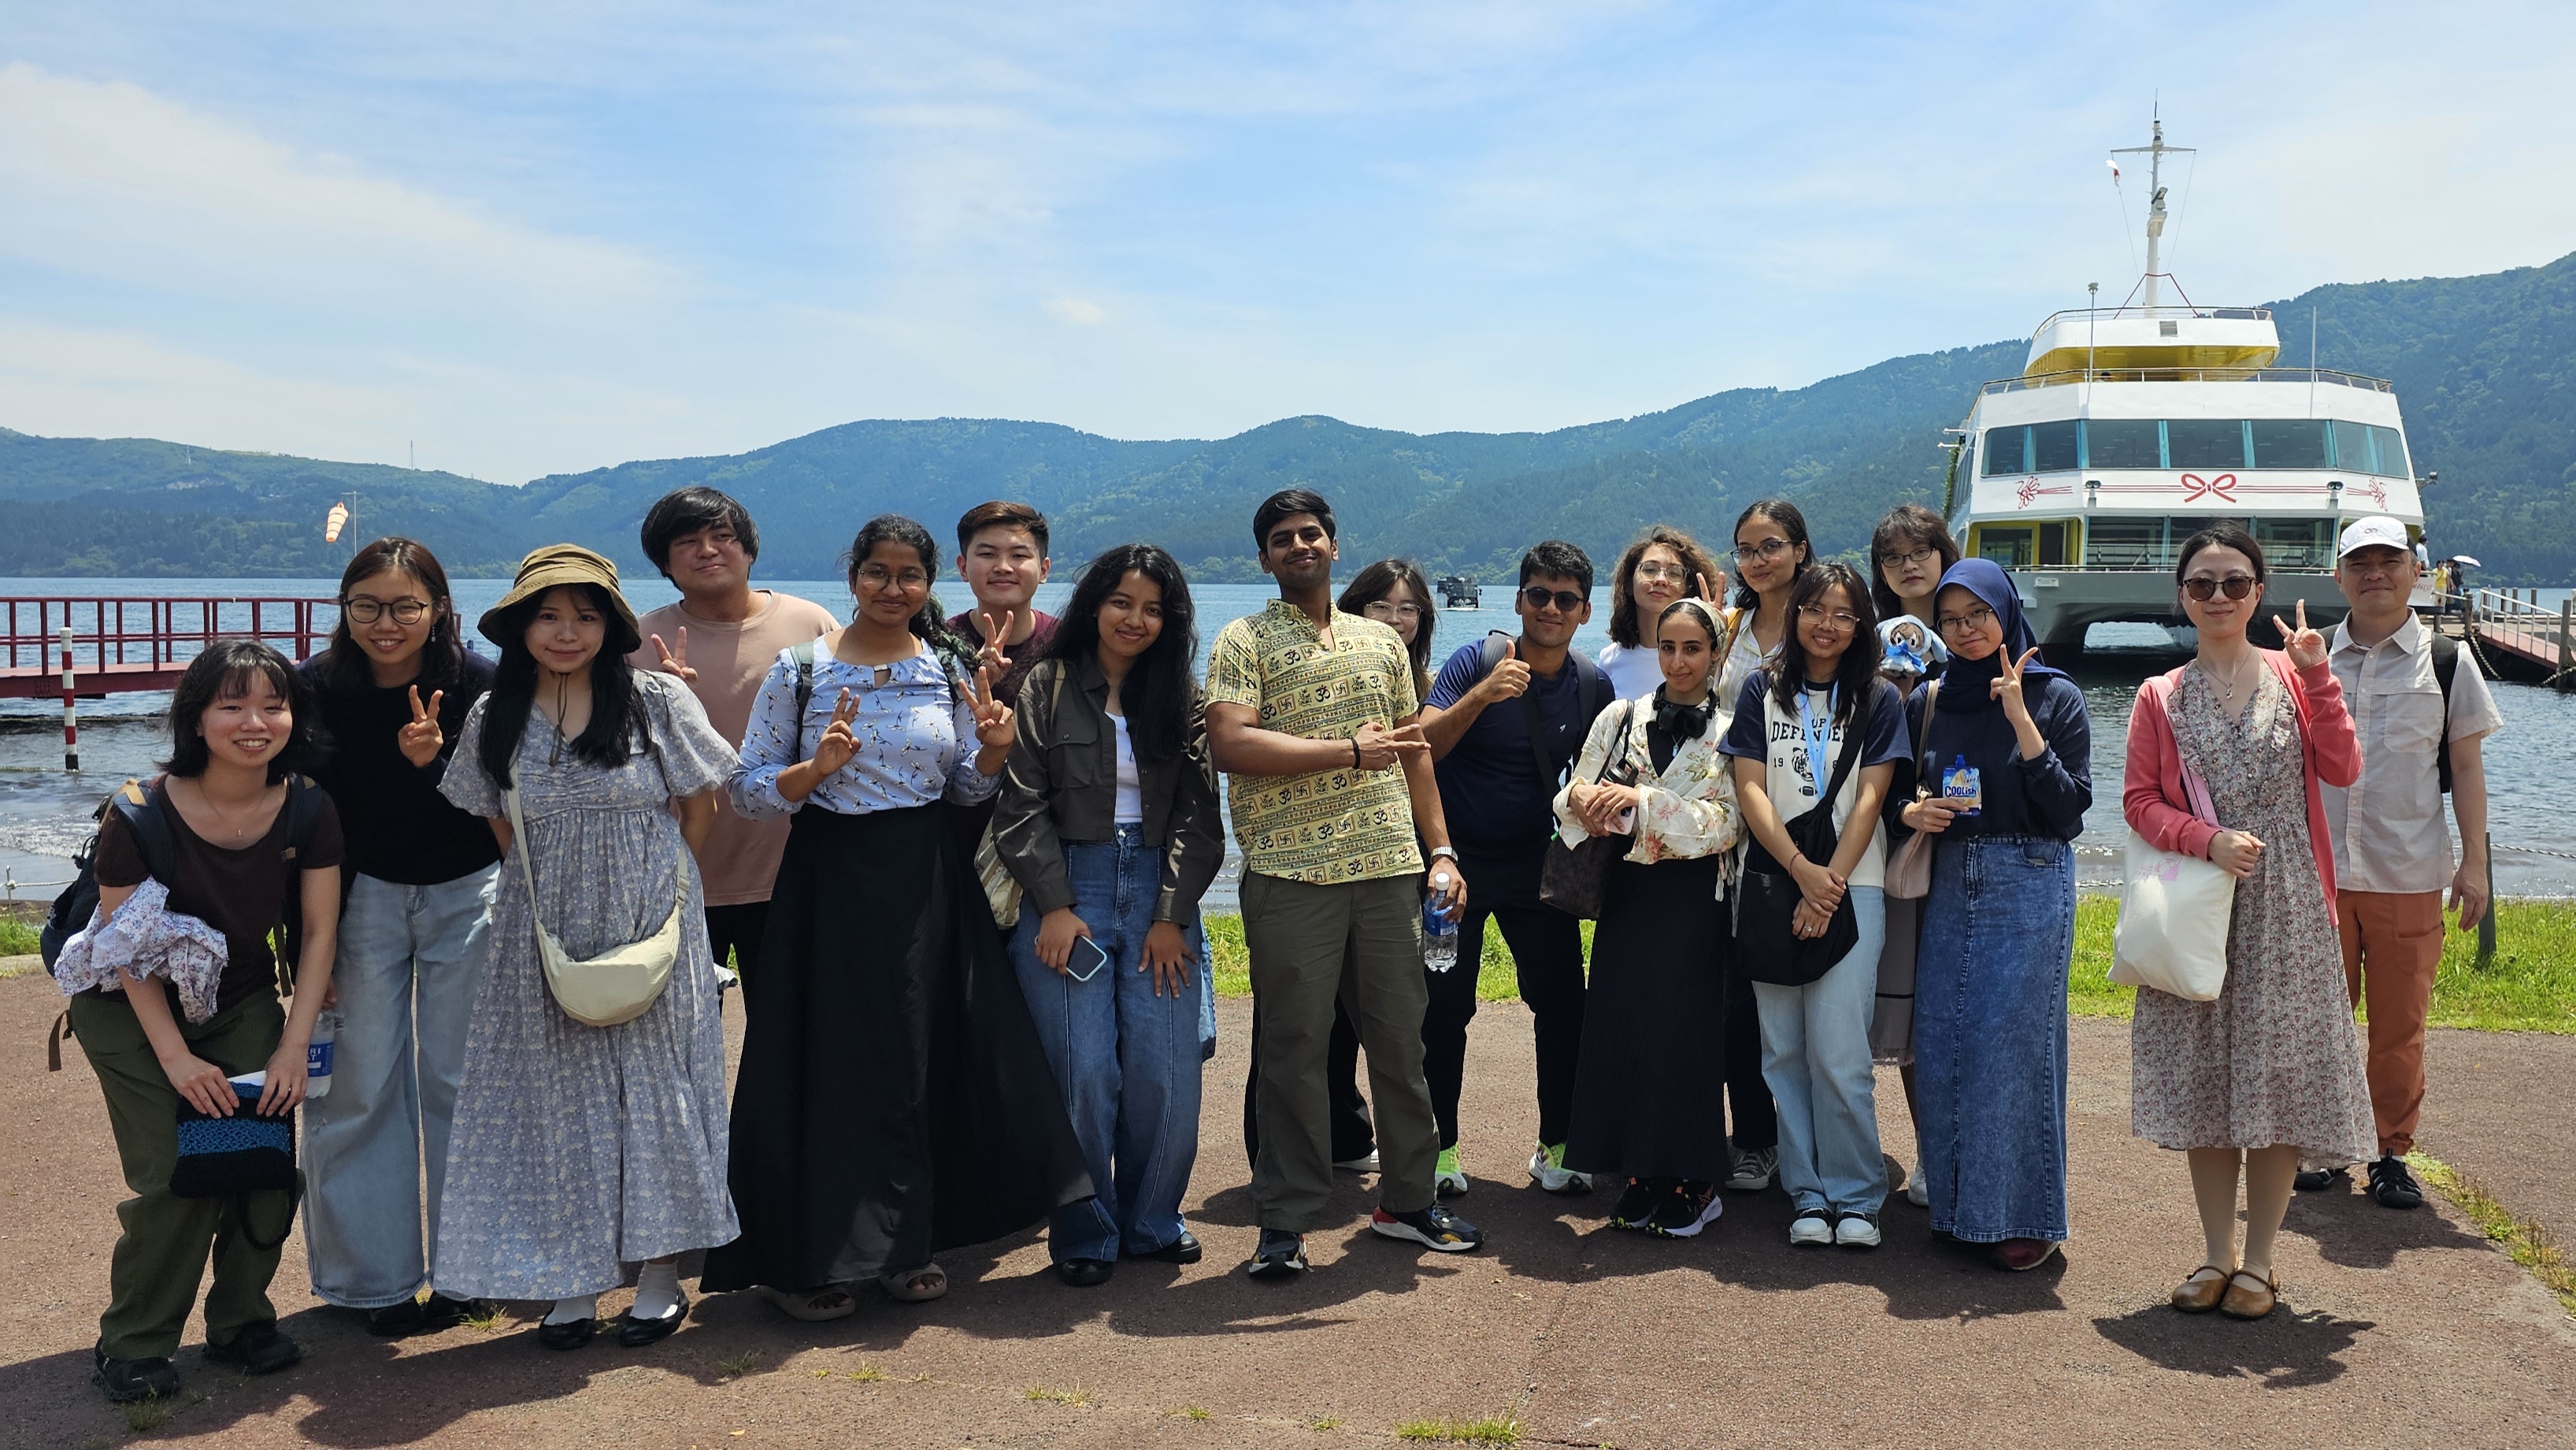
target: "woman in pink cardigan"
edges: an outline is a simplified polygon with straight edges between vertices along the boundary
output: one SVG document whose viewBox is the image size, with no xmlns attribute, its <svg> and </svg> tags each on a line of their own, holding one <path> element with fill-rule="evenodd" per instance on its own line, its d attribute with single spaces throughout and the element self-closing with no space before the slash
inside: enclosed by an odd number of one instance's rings
<svg viewBox="0 0 2576 1450">
<path fill-rule="evenodd" d="M 2206 1260 L 2171 1295 L 2177 1310 L 2262 1318 L 2277 1302 L 2274 1244 L 2303 1154 L 2325 1162 L 2368 1157 L 2375 1140 L 2359 1043 L 2343 982 L 2334 908 L 2334 873 L 2319 784 L 2349 785 L 2360 774 L 2360 750 L 2321 634 L 2308 627 L 2302 603 L 2294 628 L 2273 617 L 2286 651 L 2259 650 L 2247 636 L 2264 594 L 2264 553 L 2241 525 L 2221 521 L 2184 542 L 2176 571 L 2183 609 L 2200 636 L 2196 660 L 2141 687 L 2129 728 L 2123 814 L 2137 832 L 2163 849 L 2207 858 L 2236 878 L 2224 990 L 2216 1000 L 2196 1003 L 2142 987 L 2133 1024 L 2133 1132 L 2166 1148 L 2186 1150 L 2206 1246 Z M 2241 1166 L 2247 1226 L 2240 1256 L 2234 1233 Z"/>
</svg>

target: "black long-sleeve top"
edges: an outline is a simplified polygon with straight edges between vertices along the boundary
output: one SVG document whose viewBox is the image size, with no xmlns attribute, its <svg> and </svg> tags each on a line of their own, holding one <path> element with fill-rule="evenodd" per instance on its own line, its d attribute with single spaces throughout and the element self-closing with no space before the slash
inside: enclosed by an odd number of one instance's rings
<svg viewBox="0 0 2576 1450">
<path fill-rule="evenodd" d="M 1926 724 L 1927 686 L 1918 686 L 1907 703 L 1908 722 L 1919 760 L 1928 760 L 1935 782 L 1957 756 L 1979 771 L 1982 802 L 1979 816 L 1953 818 L 1946 836 L 2042 836 L 2071 841 L 2079 837 L 2094 794 L 2090 770 L 2090 724 L 2080 687 L 2062 674 L 2036 675 L 2024 686 L 2033 720 L 2049 748 L 2035 759 L 2023 760 L 2015 730 L 2000 705 L 1989 696 L 1987 677 L 1968 680 L 1972 672 L 1955 660 Z M 1907 834 L 1896 813 L 1915 796 L 1914 770 L 1902 767 L 1889 795 L 1888 818 L 1893 834 Z"/>
<path fill-rule="evenodd" d="M 455 679 L 420 690 L 425 704 L 435 691 L 443 691 L 438 713 L 446 743 L 428 766 L 415 766 L 399 752 L 398 735 L 413 720 L 407 686 L 334 689 L 319 655 L 301 667 L 322 719 L 328 754 L 313 774 L 333 798 L 344 837 L 347 871 L 398 884 L 433 885 L 455 880 L 498 862 L 501 853 L 488 822 L 450 804 L 438 790 L 471 706 L 490 686 L 496 669 L 491 663 L 467 651 Z"/>
</svg>

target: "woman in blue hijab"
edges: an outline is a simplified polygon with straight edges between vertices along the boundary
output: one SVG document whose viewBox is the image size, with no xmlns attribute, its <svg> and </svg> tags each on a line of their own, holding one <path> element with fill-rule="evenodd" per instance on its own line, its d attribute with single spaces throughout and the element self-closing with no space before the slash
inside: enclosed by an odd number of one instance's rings
<svg viewBox="0 0 2576 1450">
<path fill-rule="evenodd" d="M 1917 960 L 1914 1041 L 1923 1165 L 1933 1229 L 1966 1242 L 1993 1244 L 1997 1268 L 2026 1271 L 2046 1261 L 2068 1236 L 2066 1185 L 2067 987 L 2076 905 L 2072 849 L 2092 799 L 2089 726 L 2081 690 L 2063 673 L 2038 662 L 2038 643 L 2007 574 L 1992 561 L 1966 558 L 1944 572 L 1935 599 L 1935 623 L 1952 657 L 1942 680 L 1917 688 L 1907 708 L 1923 769 L 1919 788 L 1898 814 L 1904 828 L 1932 834 L 1933 862 Z"/>
</svg>

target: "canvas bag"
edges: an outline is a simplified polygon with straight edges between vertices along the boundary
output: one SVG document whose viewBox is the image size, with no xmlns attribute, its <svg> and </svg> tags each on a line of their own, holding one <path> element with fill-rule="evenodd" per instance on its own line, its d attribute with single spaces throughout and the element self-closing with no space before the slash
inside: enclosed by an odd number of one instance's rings
<svg viewBox="0 0 2576 1450">
<path fill-rule="evenodd" d="M 2162 849 L 2132 828 L 2126 842 L 2123 890 L 2115 937 L 2115 958 L 2108 980 L 2121 985 L 2150 988 L 2189 1001 L 2214 1001 L 2224 989 L 2235 879 L 2210 860 Z M 2192 814 L 2213 825 L 2220 824 L 2205 782 L 2186 762 L 2181 770 Z M 2159 677 L 2147 687 L 2160 708 L 2170 708 L 2171 684 Z"/>
<path fill-rule="evenodd" d="M 1589 836 L 1579 843 L 1568 844 L 1560 832 L 1550 840 L 1543 863 L 1539 892 L 1542 901 L 1580 919 L 1598 920 L 1614 864 L 1632 847 L 1632 837 L 1609 835 Z M 1616 736 L 1619 746 L 1605 758 L 1595 783 L 1612 783 L 1613 774 L 1623 777 L 1615 783 L 1630 784 L 1636 774 L 1630 763 L 1635 701 L 1625 702 Z"/>
<path fill-rule="evenodd" d="M 666 986 L 679 954 L 687 895 L 687 866 L 678 871 L 679 886 L 671 913 L 654 935 L 589 958 L 573 958 L 542 923 L 532 863 L 531 842 L 522 819 L 516 786 L 503 792 L 516 854 L 521 861 L 530 894 L 530 911 L 547 986 L 562 1010 L 575 1020 L 594 1027 L 614 1026 L 635 1019 L 651 1007 Z"/>
<path fill-rule="evenodd" d="M 1917 900 L 1928 896 L 1933 854 L 1933 833 L 1916 830 L 1887 864 L 1884 871 L 1884 896 L 1892 900 Z M 1930 758 L 1927 746 L 1917 752 L 1918 801 L 1929 794 L 1920 783 L 1931 778 Z M 1927 738 L 1941 683 L 1936 679 L 1928 685 L 1923 732 Z"/>
</svg>

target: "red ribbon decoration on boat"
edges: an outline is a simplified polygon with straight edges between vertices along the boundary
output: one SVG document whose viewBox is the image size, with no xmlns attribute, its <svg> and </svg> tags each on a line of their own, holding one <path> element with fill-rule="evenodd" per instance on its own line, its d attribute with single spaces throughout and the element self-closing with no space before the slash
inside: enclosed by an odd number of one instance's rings
<svg viewBox="0 0 2576 1450">
<path fill-rule="evenodd" d="M 2237 502 L 2233 494 L 2238 480 L 2233 473 L 2223 474 L 2214 479 L 2204 480 L 2195 474 L 2185 473 L 2180 479 L 2187 493 L 2185 502 L 2195 502 L 2206 496 L 2213 495 L 2227 502 Z"/>
</svg>

